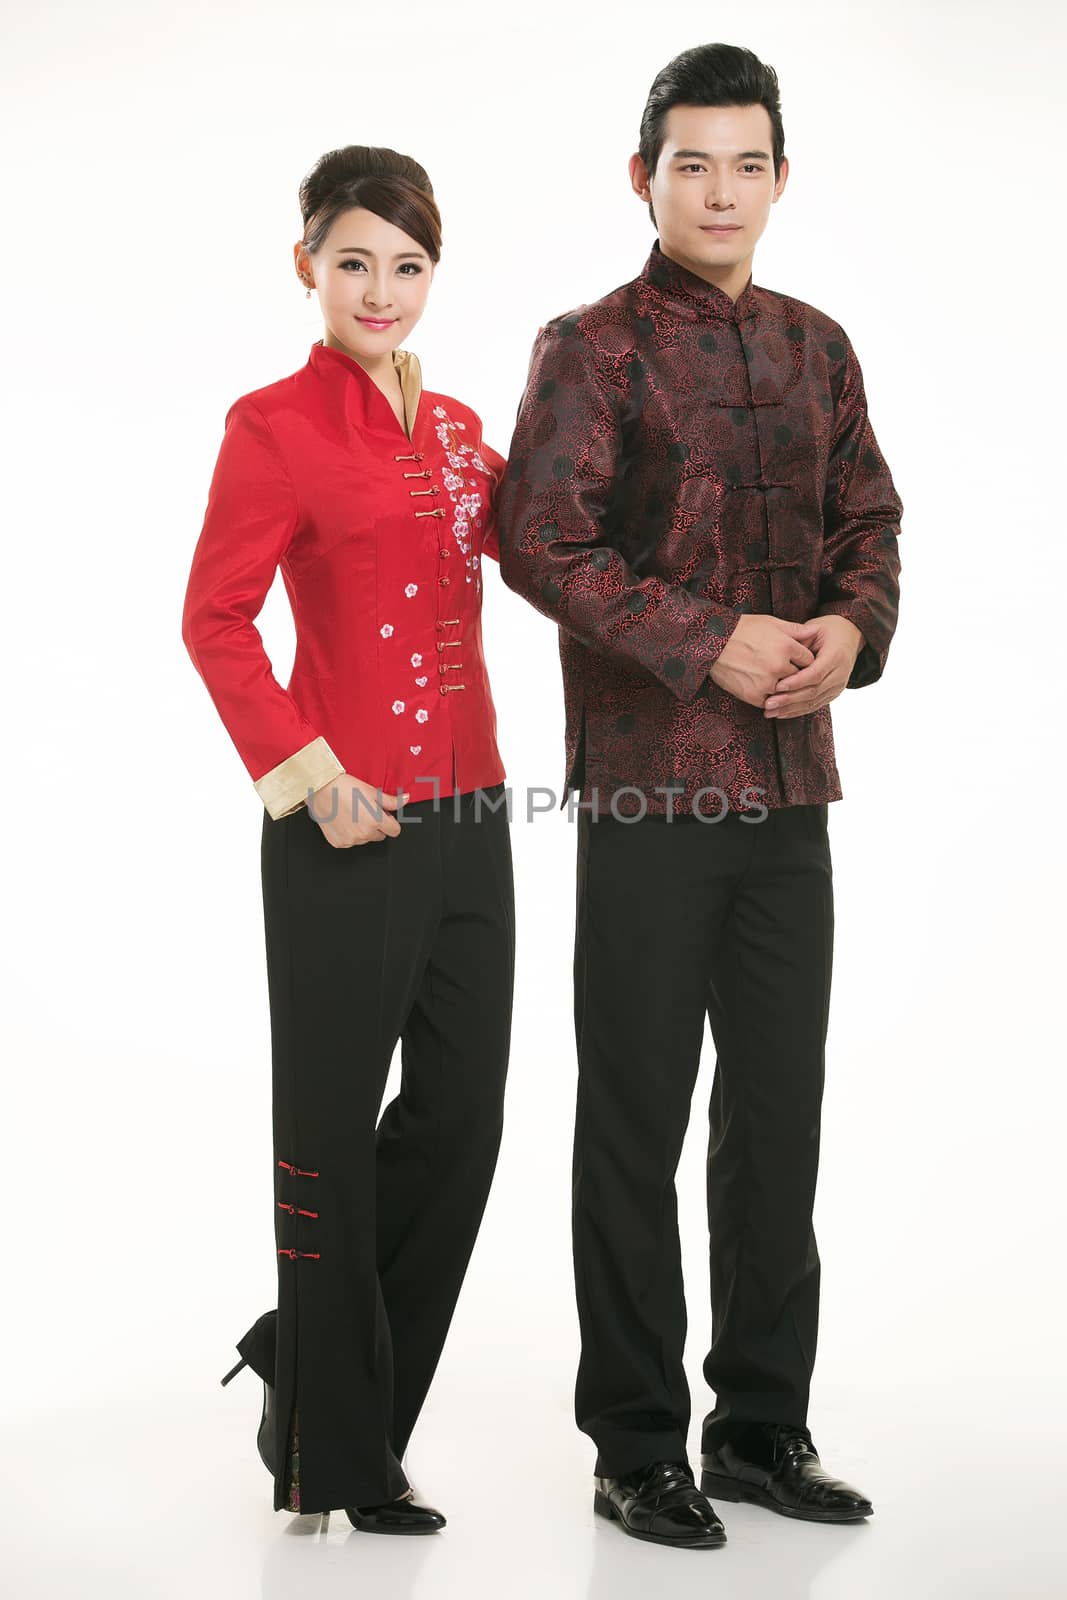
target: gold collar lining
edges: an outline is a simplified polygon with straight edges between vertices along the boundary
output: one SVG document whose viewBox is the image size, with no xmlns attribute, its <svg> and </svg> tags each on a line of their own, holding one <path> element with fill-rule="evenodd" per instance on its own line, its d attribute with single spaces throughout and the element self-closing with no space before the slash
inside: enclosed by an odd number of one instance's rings
<svg viewBox="0 0 1067 1600">
<path fill-rule="evenodd" d="M 395 349 L 392 353 L 394 366 L 398 369 L 406 417 L 405 430 L 410 441 L 412 437 L 422 388 L 421 366 L 418 358 L 413 352 L 402 349 Z"/>
</svg>

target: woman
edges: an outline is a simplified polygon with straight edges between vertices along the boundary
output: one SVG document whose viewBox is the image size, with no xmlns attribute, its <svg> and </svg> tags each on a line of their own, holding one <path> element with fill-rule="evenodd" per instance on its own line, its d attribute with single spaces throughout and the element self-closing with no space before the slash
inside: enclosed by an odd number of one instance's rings
<svg viewBox="0 0 1067 1600">
<path fill-rule="evenodd" d="M 480 628 L 482 554 L 499 555 L 490 507 L 505 461 L 482 441 L 479 417 L 456 399 L 423 390 L 417 356 L 399 347 L 421 316 L 440 250 L 440 218 L 424 168 L 391 150 L 350 145 L 321 158 L 299 189 L 305 232 L 293 250 L 298 277 L 323 308 L 324 333 L 299 371 L 241 397 L 231 405 L 186 593 L 182 636 L 264 804 L 261 858 L 272 1040 L 277 1303 L 237 1342 L 241 1360 L 223 1382 L 247 1363 L 265 1380 L 259 1451 L 275 1479 L 274 1508 L 318 1512 L 343 1507 L 355 1526 L 374 1532 L 425 1533 L 445 1525 L 440 1512 L 415 1504 L 400 1461 L 441 1353 L 498 1158 L 510 1033 L 514 952 L 513 882 L 506 799 Z M 254 623 L 280 564 L 298 637 L 288 688 L 276 681 Z M 375 1125 L 396 1040 L 402 1041 L 402 1087 Z"/>
</svg>

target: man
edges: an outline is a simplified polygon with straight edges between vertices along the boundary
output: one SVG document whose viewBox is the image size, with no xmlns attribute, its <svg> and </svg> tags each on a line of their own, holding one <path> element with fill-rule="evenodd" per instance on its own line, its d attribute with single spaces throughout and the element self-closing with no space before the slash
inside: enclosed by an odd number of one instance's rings
<svg viewBox="0 0 1067 1600">
<path fill-rule="evenodd" d="M 837 1523 L 870 1515 L 872 1502 L 822 1468 L 806 1419 L 817 1334 L 820 1261 L 812 1226 L 832 961 L 833 903 L 826 805 L 841 797 L 828 704 L 845 688 L 869 685 L 881 676 L 897 617 L 901 504 L 868 420 L 861 369 L 845 331 L 819 309 L 751 282 L 753 251 L 788 177 L 776 74 L 747 50 L 717 43 L 683 52 L 653 82 L 629 174 L 660 235 L 638 277 L 539 330 L 499 505 L 503 579 L 559 625 L 566 708 L 566 788 L 579 791 L 575 1011 L 579 1072 L 573 1178 L 575 1277 L 582 1340 L 576 1419 L 597 1445 L 595 1507 L 629 1533 L 661 1543 L 710 1547 L 724 1542 L 724 1527 L 706 1495 L 753 1502 L 790 1516 Z M 701 1492 L 687 1463 L 690 1398 L 682 1363 L 686 1324 L 674 1183 L 708 1014 L 717 1048 L 708 1161 L 712 1342 L 702 1370 L 718 1401 L 703 1423 Z"/>
</svg>

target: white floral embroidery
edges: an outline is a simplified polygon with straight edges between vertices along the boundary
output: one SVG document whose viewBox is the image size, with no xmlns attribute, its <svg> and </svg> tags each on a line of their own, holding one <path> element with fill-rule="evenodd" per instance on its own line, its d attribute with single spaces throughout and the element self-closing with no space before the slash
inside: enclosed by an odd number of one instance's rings
<svg viewBox="0 0 1067 1600">
<path fill-rule="evenodd" d="M 409 748 L 411 753 L 416 756 L 421 753 L 422 745 L 411 745 Z"/>
<path fill-rule="evenodd" d="M 422 654 L 417 652 L 412 654 L 410 658 L 412 667 L 417 668 L 422 664 Z"/>
<path fill-rule="evenodd" d="M 428 721 L 429 713 L 424 709 L 420 709 L 415 712 L 415 720 L 421 723 Z"/>
<path fill-rule="evenodd" d="M 388 639 L 392 634 L 394 630 L 392 624 L 386 624 L 381 627 L 380 632 L 383 638 Z"/>
<path fill-rule="evenodd" d="M 417 592 L 418 586 L 413 583 L 409 583 L 405 588 L 404 592 L 406 597 L 411 598 L 415 596 Z"/>
<path fill-rule="evenodd" d="M 420 676 L 415 679 L 416 685 L 422 688 L 428 683 L 428 676 Z"/>
<path fill-rule="evenodd" d="M 398 699 L 393 702 L 392 707 L 393 713 L 399 715 L 405 710 L 405 702 Z"/>
<path fill-rule="evenodd" d="M 464 477 L 464 470 L 473 467 L 489 476 L 491 471 L 478 451 L 458 438 L 457 431 L 466 431 L 466 424 L 449 418 L 445 408 L 439 405 L 434 408 L 433 415 L 441 419 L 435 431 L 444 448 L 450 468 L 442 473 L 444 483 L 454 507 L 452 532 L 460 552 L 464 555 L 467 568 L 473 570 L 477 568 L 477 558 L 471 555 L 474 532 L 481 526 L 479 515 L 484 505 L 483 495 L 477 491 L 477 480 Z M 480 589 L 480 577 L 477 582 Z"/>
</svg>

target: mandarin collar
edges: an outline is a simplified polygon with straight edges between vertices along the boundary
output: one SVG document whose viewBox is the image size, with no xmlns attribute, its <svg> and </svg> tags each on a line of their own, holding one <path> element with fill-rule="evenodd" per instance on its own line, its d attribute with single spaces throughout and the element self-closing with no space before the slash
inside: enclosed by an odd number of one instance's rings
<svg viewBox="0 0 1067 1600">
<path fill-rule="evenodd" d="M 390 403 L 360 363 L 339 348 L 327 346 L 321 338 L 312 345 L 309 356 L 309 365 L 327 381 L 341 383 L 345 392 L 346 414 L 357 425 L 398 430 L 400 426 Z M 421 365 L 415 352 L 395 348 L 392 353 L 394 367 L 398 368 L 410 432 L 401 434 L 410 439 L 414 435 L 422 389 Z"/>
<path fill-rule="evenodd" d="M 721 288 L 698 275 L 663 253 L 657 237 L 639 277 L 667 297 L 704 316 L 715 316 L 736 322 L 756 315 L 758 308 L 758 292 L 750 275 L 736 302 Z"/>
</svg>

